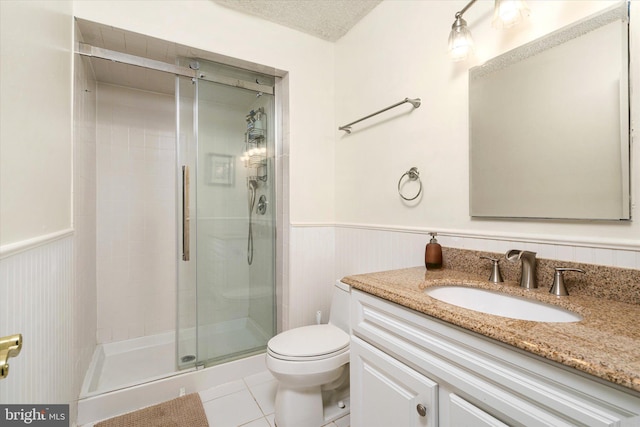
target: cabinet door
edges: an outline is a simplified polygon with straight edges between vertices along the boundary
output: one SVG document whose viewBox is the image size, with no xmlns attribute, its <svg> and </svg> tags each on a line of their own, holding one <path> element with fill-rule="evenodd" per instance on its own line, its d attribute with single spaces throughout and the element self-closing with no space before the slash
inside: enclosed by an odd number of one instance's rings
<svg viewBox="0 0 640 427">
<path fill-rule="evenodd" d="M 356 337 L 352 337 L 351 348 L 351 426 L 356 427 L 388 427 L 392 426 L 413 427 L 436 427 L 438 417 L 437 384 L 426 377 L 361 340 Z"/>
<path fill-rule="evenodd" d="M 449 425 L 452 427 L 508 427 L 508 426 L 484 411 L 454 394 L 449 394 Z"/>
</svg>

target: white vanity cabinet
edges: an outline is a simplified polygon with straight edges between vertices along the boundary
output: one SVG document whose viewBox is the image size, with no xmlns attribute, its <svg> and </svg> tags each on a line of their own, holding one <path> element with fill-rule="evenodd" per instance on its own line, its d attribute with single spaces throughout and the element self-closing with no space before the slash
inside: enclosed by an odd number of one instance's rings
<svg viewBox="0 0 640 427">
<path fill-rule="evenodd" d="M 506 426 L 586 426 L 590 427 L 640 425 L 640 400 L 640 395 L 543 359 L 357 290 L 352 290 L 351 403 L 351 427 L 400 427 L 423 426 L 461 427 Z"/>
<path fill-rule="evenodd" d="M 365 426 L 399 426 L 408 427 L 431 426 L 437 425 L 437 399 L 438 386 L 435 382 L 404 364 L 380 351 L 355 337 L 350 348 L 351 354 L 350 368 L 351 372 L 351 395 L 357 395 L 357 410 L 352 399 L 351 414 L 351 424 Z"/>
</svg>

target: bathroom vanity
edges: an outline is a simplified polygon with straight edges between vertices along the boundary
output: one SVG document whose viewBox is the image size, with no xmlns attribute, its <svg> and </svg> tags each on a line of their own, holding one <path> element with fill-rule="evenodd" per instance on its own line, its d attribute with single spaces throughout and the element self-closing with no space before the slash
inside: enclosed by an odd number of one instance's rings
<svg viewBox="0 0 640 427">
<path fill-rule="evenodd" d="M 342 281 L 352 286 L 351 305 L 351 425 L 355 427 L 396 426 L 596 426 L 639 425 L 640 416 L 640 306 L 586 296 L 555 297 L 548 294 L 548 289 L 523 290 L 514 282 L 493 285 L 478 275 L 445 269 L 438 272 L 426 272 L 424 268 L 409 269 L 346 277 Z M 584 320 L 566 323 L 539 322 L 501 317 L 462 308 L 436 300 L 424 293 L 429 287 L 455 284 L 492 290 L 558 305 L 580 315 Z"/>
</svg>

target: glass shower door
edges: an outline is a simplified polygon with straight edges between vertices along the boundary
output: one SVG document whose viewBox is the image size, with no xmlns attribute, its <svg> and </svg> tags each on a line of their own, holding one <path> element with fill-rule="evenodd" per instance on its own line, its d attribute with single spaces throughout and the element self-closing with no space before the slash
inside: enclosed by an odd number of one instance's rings
<svg viewBox="0 0 640 427">
<path fill-rule="evenodd" d="M 275 234 L 273 156 L 273 135 L 268 122 L 273 119 L 274 103 L 273 96 L 231 86 L 200 80 L 198 90 L 197 224 L 197 295 L 199 360 L 213 364 L 235 359 L 264 350 L 267 342 L 275 333 Z"/>
<path fill-rule="evenodd" d="M 199 79 L 196 83 L 195 96 L 197 100 L 194 116 L 196 141 L 194 153 L 186 151 L 183 156 L 190 161 L 190 261 L 183 261 L 193 267 L 181 269 L 185 280 L 195 280 L 196 320 L 196 363 L 210 365 L 221 363 L 264 351 L 267 342 L 276 332 L 275 303 L 275 208 L 274 145 L 273 121 L 275 108 L 273 95 Z M 184 354 L 179 354 L 178 361 L 183 360 Z"/>
<path fill-rule="evenodd" d="M 196 124 L 197 98 L 196 94 L 197 84 L 192 78 L 176 76 L 177 145 L 177 198 L 176 202 L 178 223 L 177 232 L 177 238 L 178 246 L 176 251 L 178 259 L 177 296 L 177 325 L 176 334 L 177 366 L 179 370 L 193 368 L 197 362 L 198 347 L 197 338 L 197 314 L 196 305 L 197 297 L 195 251 L 192 238 L 196 234 L 196 222 L 191 220 L 192 215 L 195 211 L 196 199 L 193 189 L 193 184 L 190 179 L 196 168 L 197 150 L 197 131 Z"/>
</svg>

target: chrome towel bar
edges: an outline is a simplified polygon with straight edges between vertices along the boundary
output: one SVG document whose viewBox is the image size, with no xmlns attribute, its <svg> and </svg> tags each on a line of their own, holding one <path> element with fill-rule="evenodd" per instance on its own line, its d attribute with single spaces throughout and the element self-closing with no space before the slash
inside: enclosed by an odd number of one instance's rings
<svg viewBox="0 0 640 427">
<path fill-rule="evenodd" d="M 339 127 L 338 129 L 347 132 L 349 135 L 351 132 L 351 126 L 381 113 L 406 103 L 411 103 L 414 108 L 420 107 L 421 103 L 421 99 L 419 98 L 414 99 L 406 98 L 399 102 L 388 107 L 366 116 L 350 123 Z"/>
</svg>

